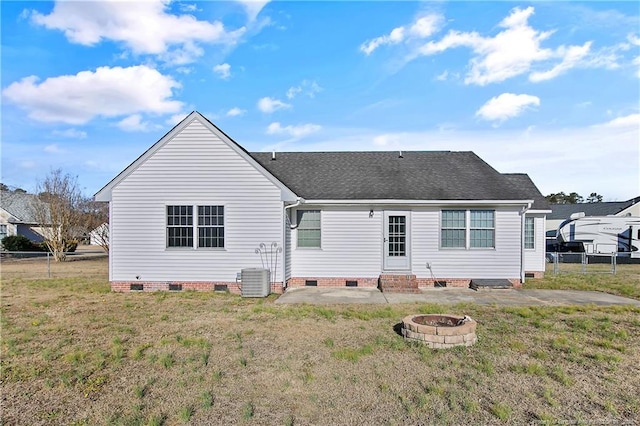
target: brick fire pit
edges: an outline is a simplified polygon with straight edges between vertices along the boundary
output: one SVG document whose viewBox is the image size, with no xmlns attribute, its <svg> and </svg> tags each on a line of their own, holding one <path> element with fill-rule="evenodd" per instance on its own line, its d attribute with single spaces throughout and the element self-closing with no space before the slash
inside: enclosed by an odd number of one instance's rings
<svg viewBox="0 0 640 426">
<path fill-rule="evenodd" d="M 445 314 L 447 315 L 434 314 L 424 315 L 419 314 L 417 315 L 409 315 L 403 319 L 402 334 L 407 341 L 414 341 L 429 346 L 430 348 L 439 349 L 450 348 L 456 346 L 472 346 L 477 340 L 475 329 L 476 331 L 477 322 L 469 317 Z"/>
</svg>

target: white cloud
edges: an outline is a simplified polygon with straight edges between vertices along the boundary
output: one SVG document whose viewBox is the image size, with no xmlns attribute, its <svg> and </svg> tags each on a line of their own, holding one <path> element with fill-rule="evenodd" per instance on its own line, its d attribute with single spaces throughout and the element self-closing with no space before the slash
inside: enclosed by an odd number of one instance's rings
<svg viewBox="0 0 640 426">
<path fill-rule="evenodd" d="M 250 22 L 255 20 L 263 8 L 268 4 L 270 0 L 235 0 L 241 3 L 245 10 L 247 15 Z"/>
<path fill-rule="evenodd" d="M 125 68 L 119 67 L 101 67 L 94 71 L 82 71 L 75 75 L 67 75 L 48 78 L 40 83 L 37 76 L 30 76 L 11 84 L 2 91 L 3 97 L 28 111 L 31 118 L 42 122 L 62 122 L 76 125 L 85 123 L 98 116 L 115 117 L 138 113 L 155 114 L 175 113 L 183 107 L 182 102 L 171 99 L 173 95 L 173 89 L 180 88 L 180 84 L 172 78 L 144 65 Z"/>
<path fill-rule="evenodd" d="M 220 21 L 202 21 L 189 14 L 177 15 L 169 13 L 169 0 L 151 0 L 132 2 L 96 0 L 91 2 L 57 1 L 52 12 L 48 16 L 32 10 L 31 19 L 34 23 L 48 28 L 62 31 L 70 42 L 92 47 L 104 40 L 109 40 L 122 43 L 136 54 L 149 54 L 158 55 L 167 62 L 178 63 L 187 63 L 202 55 L 204 51 L 196 44 L 201 43 L 214 43 L 233 45 L 245 31 L 244 27 L 228 32 Z"/>
<path fill-rule="evenodd" d="M 58 153 L 62 152 L 57 144 L 52 144 L 44 147 L 44 151 L 48 153 Z"/>
<path fill-rule="evenodd" d="M 237 107 L 234 107 L 227 111 L 226 116 L 232 117 L 244 115 L 246 112 L 246 110 L 241 109 Z"/>
<path fill-rule="evenodd" d="M 559 48 L 559 52 L 562 57 L 562 61 L 549 70 L 541 72 L 532 72 L 529 76 L 529 80 L 533 82 L 537 82 L 549 80 L 554 78 L 577 66 L 588 54 L 592 43 L 588 42 L 581 46 L 571 46 L 567 48 L 563 46 Z"/>
<path fill-rule="evenodd" d="M 224 64 L 214 65 L 213 70 L 220 78 L 225 80 L 230 78 L 231 74 L 230 70 L 231 66 L 227 63 L 222 63 Z"/>
<path fill-rule="evenodd" d="M 402 26 L 395 28 L 387 35 L 383 35 L 364 42 L 360 47 L 360 51 L 366 55 L 370 55 L 379 47 L 385 45 L 393 45 L 401 43 L 408 40 L 426 38 L 437 32 L 441 27 L 444 18 L 438 14 L 430 14 L 417 18 L 414 22 L 407 26 Z"/>
<path fill-rule="evenodd" d="M 189 114 L 190 113 L 184 112 L 180 112 L 182 113 L 174 114 L 171 116 L 165 121 L 167 125 L 174 126 L 176 125 L 186 118 Z"/>
<path fill-rule="evenodd" d="M 72 128 L 65 130 L 55 130 L 51 133 L 57 137 L 69 138 L 78 139 L 82 139 L 86 138 L 87 134 L 85 131 L 82 131 Z"/>
<path fill-rule="evenodd" d="M 602 49 L 598 52 L 591 52 L 592 41 L 588 41 L 581 45 L 559 46 L 555 48 L 545 48 L 541 44 L 553 35 L 554 30 L 544 31 L 537 30 L 529 25 L 528 20 L 534 13 L 534 7 L 523 9 L 516 7 L 498 25 L 502 30 L 493 36 L 483 36 L 477 32 L 463 32 L 452 30 L 439 40 L 428 42 L 417 48 L 407 59 L 412 60 L 419 56 L 435 55 L 454 48 L 463 47 L 470 48 L 473 54 L 469 62 L 469 71 L 465 78 L 465 84 L 484 85 L 503 81 L 516 76 L 528 73 L 530 81 L 537 82 L 548 80 L 563 74 L 574 67 L 608 68 L 617 68 L 617 51 L 621 48 Z M 532 70 L 534 66 L 552 66 L 544 71 Z"/>
<path fill-rule="evenodd" d="M 179 6 L 181 11 L 190 13 L 192 12 L 201 11 L 201 9 L 198 9 L 197 5 L 196 4 L 192 4 L 180 3 Z"/>
<path fill-rule="evenodd" d="M 629 34 L 627 38 L 627 39 L 632 45 L 636 46 L 640 46 L 640 37 L 639 37 L 634 34 Z M 640 55 L 638 56 L 637 56 L 632 60 L 632 64 L 637 67 L 636 76 L 640 78 Z"/>
<path fill-rule="evenodd" d="M 181 74 L 187 75 L 191 73 L 194 70 L 191 68 L 182 66 L 177 68 L 176 69 L 175 71 Z"/>
<path fill-rule="evenodd" d="M 303 94 L 311 98 L 315 97 L 315 95 L 324 89 L 318 85 L 316 81 L 303 80 L 300 85 L 290 87 L 287 91 L 286 95 L 288 99 L 293 99 L 299 94 Z"/>
<path fill-rule="evenodd" d="M 504 93 L 500 95 L 492 98 L 488 101 L 476 112 L 476 116 L 488 121 L 494 121 L 501 122 L 519 115 L 532 106 L 540 106 L 540 99 L 536 96 L 521 94 Z"/>
<path fill-rule="evenodd" d="M 139 114 L 134 114 L 125 118 L 117 123 L 116 126 L 122 130 L 128 132 L 145 132 L 150 130 L 151 126 L 149 122 L 142 121 L 142 116 Z"/>
<path fill-rule="evenodd" d="M 282 126 L 279 122 L 273 122 L 267 127 L 266 132 L 267 134 L 276 135 L 280 135 L 284 134 L 296 139 L 306 136 L 319 131 L 322 127 L 319 125 L 308 123 L 306 124 Z"/>
<path fill-rule="evenodd" d="M 257 106 L 259 110 L 265 113 L 271 113 L 278 110 L 282 109 L 286 109 L 291 107 L 291 105 L 276 99 L 268 97 L 265 97 L 258 100 Z"/>
<path fill-rule="evenodd" d="M 440 74 L 435 77 L 437 81 L 446 81 L 449 74 L 447 69 Z"/>
<path fill-rule="evenodd" d="M 377 146 L 382 147 L 398 146 L 400 143 L 400 134 L 382 134 L 374 137 L 373 140 L 373 144 Z"/>
<path fill-rule="evenodd" d="M 612 128 L 631 128 L 636 130 L 640 130 L 640 113 L 636 113 L 625 116 L 617 117 L 605 123 L 598 125 L 599 127 Z"/>
</svg>

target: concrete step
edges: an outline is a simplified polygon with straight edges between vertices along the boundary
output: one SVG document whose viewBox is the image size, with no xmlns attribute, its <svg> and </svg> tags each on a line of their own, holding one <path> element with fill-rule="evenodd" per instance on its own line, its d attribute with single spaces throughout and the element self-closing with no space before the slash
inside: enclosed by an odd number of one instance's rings
<svg viewBox="0 0 640 426">
<path fill-rule="evenodd" d="M 472 279 L 468 287 L 474 290 L 485 289 L 509 289 L 513 288 L 513 284 L 509 280 L 505 279 Z"/>
</svg>

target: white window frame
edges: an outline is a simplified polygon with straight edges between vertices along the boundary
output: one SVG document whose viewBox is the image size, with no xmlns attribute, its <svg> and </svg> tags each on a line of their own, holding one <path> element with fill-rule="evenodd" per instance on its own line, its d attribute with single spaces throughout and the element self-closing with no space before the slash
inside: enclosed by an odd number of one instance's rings
<svg viewBox="0 0 640 426">
<path fill-rule="evenodd" d="M 166 244 L 165 249 L 170 250 L 225 250 L 227 236 L 225 226 L 226 207 L 222 204 L 200 204 L 196 205 L 186 204 L 167 204 L 165 207 L 165 232 Z M 191 229 L 191 245 L 187 246 L 169 246 L 169 228 L 186 228 L 188 227 Z M 200 239 L 200 230 L 207 228 L 217 228 L 222 230 L 222 245 L 218 247 L 211 247 L 201 246 Z M 191 225 L 169 225 L 169 207 L 185 207 L 191 209 Z M 200 207 L 222 208 L 222 224 L 200 224 Z"/>
<path fill-rule="evenodd" d="M 297 209 L 295 215 L 296 213 L 296 248 L 306 250 L 317 250 L 322 248 L 322 211 L 319 209 Z M 308 230 L 300 227 L 302 226 L 301 219 L 304 212 L 317 212 L 319 217 L 319 226 L 317 229 L 319 233 L 318 244 L 317 246 L 300 246 L 300 230 Z M 308 228 L 311 230 L 315 230 L 317 228 Z"/>
<path fill-rule="evenodd" d="M 524 235 L 524 250 L 535 250 L 536 246 L 536 234 L 535 230 L 536 226 L 535 221 L 535 217 L 529 216 L 525 216 Z M 528 246 L 528 242 L 527 237 L 529 228 L 531 231 L 530 246 Z M 527 227 L 527 222 L 533 223 L 531 227 Z"/>
<path fill-rule="evenodd" d="M 486 209 L 470 208 L 466 209 L 454 208 L 450 209 L 441 209 L 439 217 L 439 248 L 443 250 L 496 250 L 496 209 Z M 464 246 L 452 247 L 446 247 L 442 245 L 443 240 L 442 237 L 442 231 L 445 229 L 463 229 L 461 228 L 443 228 L 443 211 L 455 211 L 464 212 L 465 218 L 465 239 Z M 482 247 L 471 247 L 471 233 L 472 229 L 477 229 L 492 230 L 492 246 Z M 493 216 L 493 227 L 471 227 L 471 216 L 472 212 L 492 212 Z"/>
</svg>

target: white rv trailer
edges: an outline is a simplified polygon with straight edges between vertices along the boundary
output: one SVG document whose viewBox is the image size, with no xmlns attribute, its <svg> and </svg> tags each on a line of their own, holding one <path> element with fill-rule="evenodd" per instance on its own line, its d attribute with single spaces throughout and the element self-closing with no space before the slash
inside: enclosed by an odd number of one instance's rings
<svg viewBox="0 0 640 426">
<path fill-rule="evenodd" d="M 613 253 L 624 254 L 640 258 L 640 217 L 624 216 L 587 216 L 583 213 L 574 213 L 558 227 L 557 239 L 560 246 L 568 247 L 582 244 L 583 251 L 589 254 L 609 254 Z"/>
</svg>

